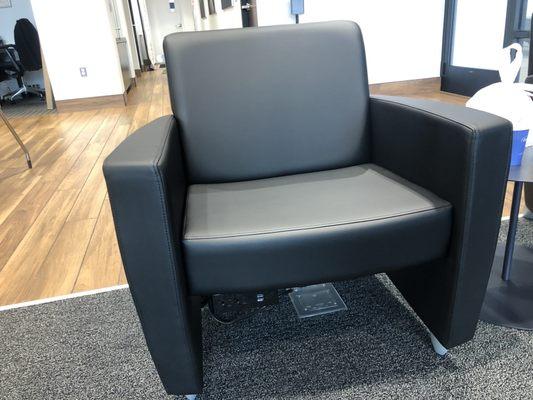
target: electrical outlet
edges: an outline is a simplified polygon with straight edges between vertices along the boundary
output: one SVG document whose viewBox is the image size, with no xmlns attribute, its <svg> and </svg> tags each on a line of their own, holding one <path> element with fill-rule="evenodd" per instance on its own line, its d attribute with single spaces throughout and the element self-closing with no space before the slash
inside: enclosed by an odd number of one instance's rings
<svg viewBox="0 0 533 400">
<path fill-rule="evenodd" d="M 239 318 L 254 311 L 254 309 L 258 309 L 265 306 L 276 304 L 279 302 L 279 297 L 278 290 L 268 290 L 268 291 L 245 293 L 223 294 L 215 294 L 210 297 L 210 310 L 217 319 L 228 322 Z"/>
<path fill-rule="evenodd" d="M 81 77 L 87 77 L 87 68 L 85 67 L 80 67 L 80 73 Z"/>
</svg>

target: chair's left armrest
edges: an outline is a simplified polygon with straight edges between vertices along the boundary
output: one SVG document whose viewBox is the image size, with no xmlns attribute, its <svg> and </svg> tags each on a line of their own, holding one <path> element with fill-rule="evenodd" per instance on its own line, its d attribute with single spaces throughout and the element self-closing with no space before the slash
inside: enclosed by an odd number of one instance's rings
<svg viewBox="0 0 533 400">
<path fill-rule="evenodd" d="M 166 116 L 153 121 L 127 138 L 104 162 L 104 171 L 121 255 L 133 299 L 138 312 L 148 346 L 163 383 L 169 393 L 200 393 L 202 384 L 201 380 L 200 319 L 199 299 L 189 296 L 180 244 L 186 197 L 187 185 L 182 158 L 178 125 L 174 116 Z"/>
<path fill-rule="evenodd" d="M 494 115 L 456 105 L 424 100 L 379 96 L 373 96 L 370 103 L 370 118 L 374 162 L 427 189 L 451 203 L 453 207 L 453 226 L 448 258 L 438 266 L 419 268 L 395 277 L 395 281 L 409 301 L 442 342 L 451 347 L 467 340 L 473 335 L 488 279 L 497 239 L 507 179 L 512 138 L 512 127 L 510 122 Z"/>
</svg>

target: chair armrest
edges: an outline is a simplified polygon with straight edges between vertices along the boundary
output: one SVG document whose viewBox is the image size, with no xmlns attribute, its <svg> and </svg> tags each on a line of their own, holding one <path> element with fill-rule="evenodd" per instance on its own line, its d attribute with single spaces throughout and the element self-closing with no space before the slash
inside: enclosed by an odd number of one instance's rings
<svg viewBox="0 0 533 400">
<path fill-rule="evenodd" d="M 178 124 L 173 116 L 166 116 L 152 122 L 131 135 L 108 156 L 103 167 L 113 214 L 120 251 L 133 298 L 143 329 L 148 346 L 163 383 L 169 393 L 176 393 L 177 389 L 190 388 L 188 393 L 197 393 L 201 385 L 197 374 L 201 365 L 200 343 L 198 339 L 193 339 L 190 332 L 199 330 L 200 313 L 199 300 L 189 297 L 185 278 L 180 244 L 187 186 L 182 160 Z M 176 383 L 178 376 L 184 380 Z M 188 369 L 177 374 L 180 369 Z"/>
<path fill-rule="evenodd" d="M 490 114 L 460 106 L 431 101 L 383 96 L 371 97 L 370 110 L 374 162 L 427 189 L 451 203 L 453 207 L 453 227 L 448 256 L 438 268 L 416 268 L 409 273 L 392 276 L 396 284 L 417 312 L 443 343 L 451 347 L 470 339 L 475 329 L 489 276 L 496 246 L 507 180 L 512 139 L 512 125 L 506 120 Z"/>
</svg>

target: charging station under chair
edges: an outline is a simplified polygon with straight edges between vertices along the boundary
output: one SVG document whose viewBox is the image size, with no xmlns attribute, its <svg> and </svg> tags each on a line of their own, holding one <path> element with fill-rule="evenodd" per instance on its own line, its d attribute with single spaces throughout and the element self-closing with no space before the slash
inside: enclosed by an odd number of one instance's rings
<svg viewBox="0 0 533 400">
<path fill-rule="evenodd" d="M 225 323 L 233 323 L 241 319 L 245 318 L 266 307 L 278 304 L 280 296 L 287 294 L 293 304 L 297 317 L 302 318 L 314 317 L 322 315 L 347 310 L 346 305 L 332 283 L 325 283 L 305 287 L 301 287 L 285 290 L 272 290 L 248 293 L 228 294 L 216 294 L 209 297 L 208 302 L 210 313 L 218 322 Z"/>
</svg>

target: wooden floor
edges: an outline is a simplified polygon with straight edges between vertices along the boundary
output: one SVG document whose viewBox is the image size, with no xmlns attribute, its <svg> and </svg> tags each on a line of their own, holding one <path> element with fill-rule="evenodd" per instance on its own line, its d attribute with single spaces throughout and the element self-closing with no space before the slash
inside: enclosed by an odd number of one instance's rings
<svg viewBox="0 0 533 400">
<path fill-rule="evenodd" d="M 138 81 L 138 86 L 130 91 L 127 107 L 49 115 L 12 120 L 30 150 L 34 161 L 34 170 L 27 170 L 21 153 L 5 127 L 0 127 L 0 306 L 117 285 L 126 283 L 117 245 L 104 179 L 101 171 L 103 159 L 127 136 L 141 126 L 158 117 L 171 113 L 165 76 L 162 70 L 146 73 Z M 373 92 L 412 95 L 464 104 L 465 98 L 440 93 L 437 86 L 423 82 L 419 85 L 379 85 L 372 88 Z"/>
<path fill-rule="evenodd" d="M 127 107 L 70 113 L 11 120 L 32 153 L 34 164 L 33 170 L 26 170 L 24 160 L 15 142 L 4 127 L 0 127 L 0 305 L 4 305 L 126 283 L 118 251 L 102 170 L 102 161 L 124 138 L 139 127 L 156 118 L 171 113 L 165 76 L 160 70 L 142 75 L 137 87 L 130 91 Z"/>
</svg>

